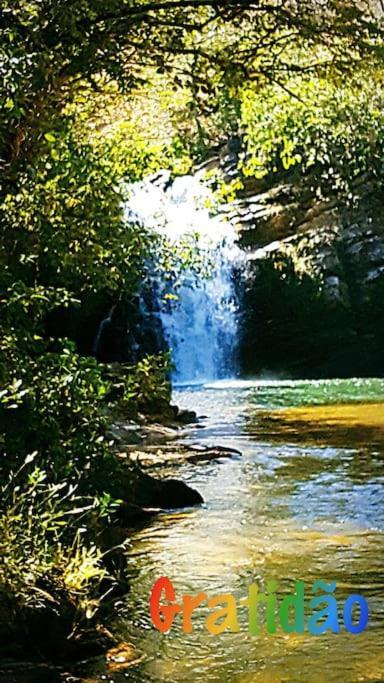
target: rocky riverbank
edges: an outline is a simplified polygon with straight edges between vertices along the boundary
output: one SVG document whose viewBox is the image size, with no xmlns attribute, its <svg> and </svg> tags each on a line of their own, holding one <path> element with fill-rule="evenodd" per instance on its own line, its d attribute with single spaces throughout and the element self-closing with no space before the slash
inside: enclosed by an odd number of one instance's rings
<svg viewBox="0 0 384 683">
<path fill-rule="evenodd" d="M 187 445 L 177 442 L 188 433 L 190 425 L 203 427 L 194 413 L 171 406 L 168 416 L 154 423 L 142 415 L 136 420 L 121 420 L 113 424 L 109 436 L 114 439 L 116 456 L 127 465 L 127 480 L 121 482 L 121 503 L 108 524 L 97 530 L 98 540 L 104 554 L 103 564 L 108 574 L 100 587 L 100 595 L 94 595 L 96 617 L 90 618 L 87 624 L 76 624 L 75 608 L 62 595 L 54 594 L 52 604 L 38 613 L 25 611 L 22 623 L 13 621 L 4 600 L 0 604 L 3 625 L 12 623 L 12 633 L 5 629 L 2 640 L 3 665 L 0 671 L 0 681 L 36 681 L 36 671 L 41 671 L 41 681 L 63 680 L 66 670 L 71 671 L 70 680 L 84 680 L 75 673 L 83 667 L 79 660 L 87 662 L 105 652 L 110 672 L 129 667 L 139 656 L 129 644 L 119 642 L 104 624 L 108 623 L 109 615 L 119 611 L 117 604 L 129 588 L 126 571 L 126 554 L 131 534 L 158 514 L 170 510 L 190 507 L 204 502 L 200 493 L 181 480 L 169 476 L 169 470 L 187 463 L 195 465 L 242 455 L 237 451 L 219 446 L 207 447 L 195 444 Z M 129 498 L 124 498 L 124 489 L 129 481 Z M 48 583 L 44 591 L 51 590 Z"/>
<path fill-rule="evenodd" d="M 164 423 L 143 421 L 139 422 L 132 421 L 115 423 L 111 431 L 116 443 L 116 454 L 127 466 L 130 473 L 131 485 L 131 501 L 121 506 L 120 517 L 125 523 L 147 517 L 165 510 L 187 507 L 204 502 L 199 493 L 179 480 L 167 477 L 169 470 L 185 464 L 203 465 L 214 460 L 242 456 L 239 451 L 218 445 L 204 446 L 192 443 L 188 444 L 178 442 L 190 432 L 190 426 L 204 428 L 204 424 L 196 418 L 196 414 L 188 411 L 178 411 L 173 419 Z"/>
</svg>

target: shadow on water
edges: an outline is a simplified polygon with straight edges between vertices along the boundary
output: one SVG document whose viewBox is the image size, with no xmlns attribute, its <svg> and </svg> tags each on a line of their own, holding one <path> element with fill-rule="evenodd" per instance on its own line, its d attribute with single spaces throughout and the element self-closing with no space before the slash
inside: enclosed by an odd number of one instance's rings
<svg viewBox="0 0 384 683">
<path fill-rule="evenodd" d="M 265 437 L 269 440 L 286 442 L 288 441 L 313 444 L 326 444 L 339 447 L 363 447 L 368 444 L 370 449 L 375 448 L 382 452 L 384 451 L 384 403 L 357 403 L 352 405 L 348 404 L 339 405 L 313 406 L 275 410 L 271 412 L 260 411 L 251 417 L 247 425 L 247 432 L 254 437 Z"/>
<path fill-rule="evenodd" d="M 197 466 L 187 465 L 178 470 L 178 475 L 201 491 L 206 503 L 201 509 L 163 515 L 133 536 L 129 559 L 131 567 L 131 590 L 125 601 L 123 612 L 114 625 L 123 640 L 131 641 L 145 658 L 136 667 L 111 673 L 100 661 L 87 680 L 129 681 L 141 683 L 189 682 L 220 683 L 330 683 L 384 680 L 383 628 L 384 624 L 384 382 L 380 380 L 345 380 L 324 382 L 232 382 L 182 390 L 174 397 L 178 404 L 206 415 L 205 430 L 197 429 L 185 439 L 203 444 L 216 443 L 242 450 L 243 458 Z M 367 629 L 357 637 L 344 631 L 315 637 L 309 634 L 285 633 L 279 628 L 275 634 L 248 635 L 246 608 L 238 608 L 241 632 L 211 636 L 205 628 L 206 606 L 195 611 L 193 634 L 183 634 L 179 617 L 168 635 L 159 634 L 151 625 L 147 603 L 153 582 L 163 574 L 172 578 L 177 596 L 205 591 L 211 596 L 230 592 L 238 599 L 245 597 L 252 581 L 264 589 L 268 581 L 276 580 L 278 600 L 294 590 L 295 580 L 305 581 L 307 602 L 314 580 L 337 581 L 336 596 L 341 607 L 349 593 L 362 593 L 368 602 L 370 615 Z"/>
</svg>

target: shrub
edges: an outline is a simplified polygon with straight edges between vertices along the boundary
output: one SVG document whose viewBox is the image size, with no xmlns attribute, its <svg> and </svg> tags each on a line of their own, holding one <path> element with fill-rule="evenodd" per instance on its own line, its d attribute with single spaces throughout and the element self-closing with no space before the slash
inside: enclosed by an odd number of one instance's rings
<svg viewBox="0 0 384 683">
<path fill-rule="evenodd" d="M 383 142 L 384 137 L 383 92 L 380 73 L 368 70 L 364 75 L 358 74 L 346 84 L 317 76 L 310 77 L 303 75 L 288 78 L 282 86 L 277 84 L 264 88 L 262 95 L 248 85 L 244 87 L 242 97 L 242 121 L 245 131 L 246 151 L 241 165 L 244 174 L 261 178 L 273 173 L 296 170 L 301 174 L 311 173 L 318 181 L 318 192 L 343 191 L 351 202 L 353 198 L 353 180 L 365 172 L 380 177 L 382 172 Z"/>
<path fill-rule="evenodd" d="M 34 459 L 32 454 L 26 459 L 18 472 L 10 476 L 6 483 L 1 483 L 0 530 L 0 610 L 8 612 L 11 627 L 17 625 L 27 628 L 29 620 L 35 614 L 44 619 L 56 615 L 63 620 L 63 628 L 67 630 L 67 636 L 95 616 L 99 605 L 100 583 L 108 578 L 102 563 L 102 554 L 92 542 L 84 540 L 84 526 L 97 505 L 96 501 L 78 496 L 76 488 L 65 482 L 58 484 L 49 483 L 46 473 L 36 468 L 30 470 Z"/>
</svg>

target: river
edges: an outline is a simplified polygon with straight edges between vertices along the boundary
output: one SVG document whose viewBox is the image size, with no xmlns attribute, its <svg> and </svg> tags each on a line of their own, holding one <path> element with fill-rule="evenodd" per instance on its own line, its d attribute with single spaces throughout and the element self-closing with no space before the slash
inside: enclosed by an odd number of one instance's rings
<svg viewBox="0 0 384 683">
<path fill-rule="evenodd" d="M 144 657 L 136 667 L 111 673 L 98 666 L 97 680 L 151 682 L 270 683 L 328 683 L 384 680 L 383 624 L 384 620 L 384 380 L 353 380 L 224 382 L 181 388 L 174 395 L 176 403 L 206 416 L 202 427 L 191 428 L 182 440 L 203 444 L 218 444 L 238 449 L 243 456 L 203 465 L 185 465 L 174 473 L 199 490 L 206 501 L 202 507 L 181 512 L 163 514 L 133 536 L 129 557 L 132 584 L 119 621 L 115 625 L 122 639 L 132 642 Z M 293 592 L 295 580 L 303 580 L 309 592 L 315 580 L 336 581 L 335 596 L 341 606 L 349 594 L 361 593 L 369 603 L 368 627 L 358 636 L 344 631 L 313 636 L 309 632 L 286 634 L 279 627 L 275 634 L 248 635 L 245 608 L 239 608 L 241 632 L 211 636 L 205 628 L 206 607 L 199 608 L 193 617 L 193 634 L 183 634 L 179 616 L 168 634 L 161 634 L 151 626 L 148 603 L 153 582 L 163 574 L 171 578 L 178 596 L 205 591 L 211 596 L 230 592 L 238 599 L 246 596 L 250 583 L 265 587 L 267 581 L 276 580 L 278 598 Z"/>
</svg>

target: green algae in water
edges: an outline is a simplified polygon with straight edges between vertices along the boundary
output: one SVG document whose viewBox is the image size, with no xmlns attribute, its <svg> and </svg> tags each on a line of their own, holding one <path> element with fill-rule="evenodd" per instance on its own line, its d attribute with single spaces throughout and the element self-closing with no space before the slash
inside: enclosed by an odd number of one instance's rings
<svg viewBox="0 0 384 683">
<path fill-rule="evenodd" d="M 319 380 L 310 380 L 264 381 L 256 383 L 254 392 L 251 398 L 251 403 L 269 408 L 278 407 L 317 405 L 334 405 L 342 403 L 360 403 L 384 401 L 384 379 L 379 378 L 365 379 L 357 378 L 353 379 Z"/>
<path fill-rule="evenodd" d="M 384 630 L 384 472 L 383 447 L 368 440 L 356 441 L 351 434 L 352 415 L 359 419 L 359 430 L 374 426 L 381 430 L 381 422 L 384 418 L 383 380 L 338 380 L 325 382 L 235 383 L 182 391 L 174 398 L 178 404 L 209 415 L 205 430 L 197 429 L 187 438 L 203 444 L 216 443 L 242 450 L 243 458 L 200 466 L 185 465 L 174 472 L 201 492 L 206 502 L 205 506 L 180 515 L 165 514 L 132 537 L 131 562 L 131 590 L 125 601 L 126 614 L 115 625 L 122 640 L 131 641 L 145 658 L 138 666 L 110 676 L 100 661 L 96 674 L 118 683 L 128 680 L 134 683 L 270 683 L 352 683 L 384 680 L 383 634 Z M 368 601 L 371 616 L 366 630 L 357 637 L 344 632 L 315 637 L 307 633 L 251 636 L 244 630 L 237 634 L 209 635 L 204 627 L 204 610 L 198 613 L 193 634 L 184 634 L 178 621 L 167 636 L 152 629 L 147 601 L 154 581 L 162 574 L 171 578 L 179 595 L 204 591 L 211 595 L 228 592 L 240 599 L 253 581 L 263 587 L 268 579 L 277 581 L 279 596 L 291 591 L 294 580 L 303 580 L 309 589 L 315 579 L 336 580 L 338 603 L 351 593 L 361 593 Z M 258 424 L 261 406 L 290 414 L 301 411 L 301 438 L 296 441 L 285 438 L 275 441 L 266 423 L 261 433 L 254 433 L 249 424 Z M 329 440 L 333 425 L 312 442 L 304 438 L 307 415 L 312 409 L 314 414 L 332 419 L 332 414 L 350 424 L 343 431 L 343 440 L 336 444 Z"/>
</svg>

